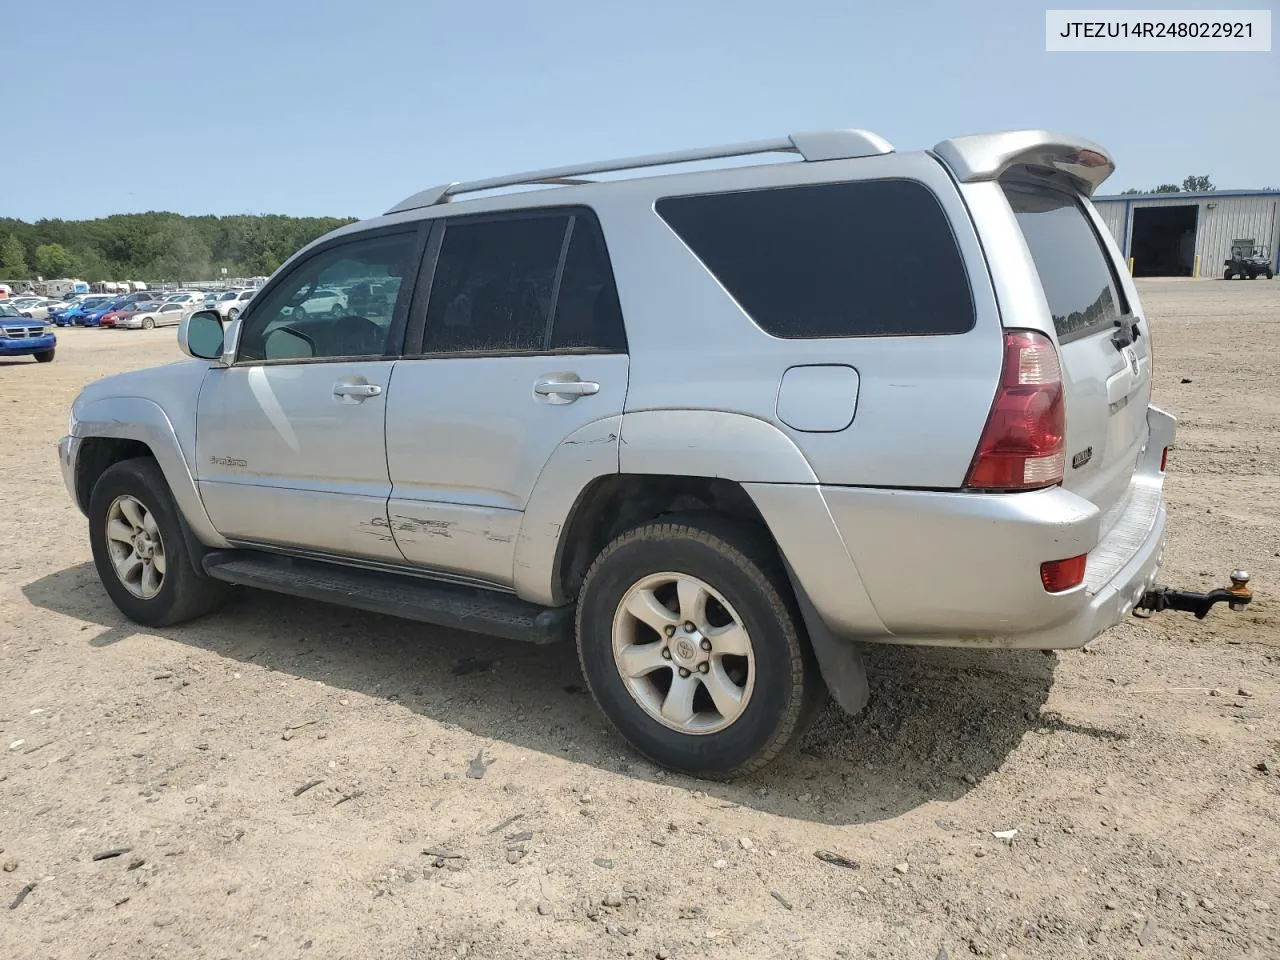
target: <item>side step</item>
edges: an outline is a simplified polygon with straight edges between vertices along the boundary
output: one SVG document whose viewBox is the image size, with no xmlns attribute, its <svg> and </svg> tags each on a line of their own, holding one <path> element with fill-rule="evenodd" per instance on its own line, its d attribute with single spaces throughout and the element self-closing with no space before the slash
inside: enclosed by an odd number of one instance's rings
<svg viewBox="0 0 1280 960">
<path fill-rule="evenodd" d="M 466 631 L 543 644 L 571 638 L 573 628 L 573 607 L 545 608 L 502 593 L 414 577 L 247 550 L 209 552 L 202 562 L 207 575 L 225 582 Z"/>
</svg>

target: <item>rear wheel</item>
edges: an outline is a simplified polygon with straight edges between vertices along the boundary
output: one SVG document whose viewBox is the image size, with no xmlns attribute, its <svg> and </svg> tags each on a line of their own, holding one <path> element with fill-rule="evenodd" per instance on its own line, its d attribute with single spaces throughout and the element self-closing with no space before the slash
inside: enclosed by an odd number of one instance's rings
<svg viewBox="0 0 1280 960">
<path fill-rule="evenodd" d="M 335 319 L 340 318 L 345 315 L 341 304 L 335 303 L 330 309 L 329 313 L 331 317 Z"/>
<path fill-rule="evenodd" d="M 166 626 L 193 619 L 213 609 L 227 592 L 224 584 L 196 573 L 167 483 L 156 462 L 147 457 L 118 462 L 103 473 L 91 493 L 89 515 L 91 548 L 101 582 L 116 606 L 130 619 L 147 626 Z"/>
<path fill-rule="evenodd" d="M 36 361 L 40 363 L 45 363 L 52 362 L 55 357 L 55 352 L 56 348 L 36 353 L 33 355 Z"/>
<path fill-rule="evenodd" d="M 228 320 L 234 321 L 238 316 L 240 311 L 235 307 L 229 309 L 227 314 Z"/>
<path fill-rule="evenodd" d="M 1233 278 L 1233 274 L 1232 270 L 1228 268 L 1229 269 L 1224 270 L 1223 279 L 1226 280 L 1230 280 Z"/>
<path fill-rule="evenodd" d="M 715 516 L 692 516 L 642 525 L 618 537 L 601 552 L 585 578 L 578 604 L 577 636 L 581 664 L 592 695 L 615 727 L 636 749 L 663 766 L 702 777 L 729 778 L 762 768 L 800 735 L 821 699 L 823 689 L 785 573 L 771 542 L 753 526 Z"/>
</svg>

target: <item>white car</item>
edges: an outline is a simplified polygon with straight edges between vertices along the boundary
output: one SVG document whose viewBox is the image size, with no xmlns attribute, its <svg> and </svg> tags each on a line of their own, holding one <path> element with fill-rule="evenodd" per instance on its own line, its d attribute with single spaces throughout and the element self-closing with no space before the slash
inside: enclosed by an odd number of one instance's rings
<svg viewBox="0 0 1280 960">
<path fill-rule="evenodd" d="M 345 293 L 333 288 L 319 288 L 308 295 L 301 303 L 293 308 L 293 316 L 298 319 L 309 317 L 321 316 L 340 317 L 348 314 L 348 299 Z"/>
<path fill-rule="evenodd" d="M 220 295 L 211 305 L 206 305 L 208 309 L 214 310 L 221 316 L 231 321 L 238 317 L 258 291 L 254 288 L 246 290 L 229 290 Z"/>
<path fill-rule="evenodd" d="M 7 301 L 24 316 L 35 320 L 48 320 L 52 307 L 61 306 L 61 302 L 40 297 L 20 297 Z"/>
<path fill-rule="evenodd" d="M 194 310 L 196 305 L 185 304 L 177 302 L 166 302 L 120 317 L 115 324 L 118 329 L 150 329 L 160 326 L 180 324 L 183 318 Z"/>
<path fill-rule="evenodd" d="M 183 291 L 171 294 L 165 297 L 161 302 L 166 304 L 171 303 L 181 304 L 184 311 L 191 311 L 200 308 L 204 302 L 204 294 L 196 292 Z"/>
</svg>

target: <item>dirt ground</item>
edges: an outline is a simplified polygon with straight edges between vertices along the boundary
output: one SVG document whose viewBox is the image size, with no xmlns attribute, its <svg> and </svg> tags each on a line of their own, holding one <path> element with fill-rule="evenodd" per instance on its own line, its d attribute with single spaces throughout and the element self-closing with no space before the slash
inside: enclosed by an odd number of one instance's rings
<svg viewBox="0 0 1280 960">
<path fill-rule="evenodd" d="M 0 363 L 0 953 L 3 958 L 456 957 L 960 958 L 1280 957 L 1280 488 L 1280 282 L 1145 282 L 1141 288 L 1154 323 L 1156 402 L 1181 419 L 1167 487 L 1171 513 L 1164 582 L 1198 589 L 1222 584 L 1234 565 L 1249 567 L 1260 598 L 1241 616 L 1218 611 L 1201 623 L 1182 613 L 1122 624 L 1085 651 L 1059 654 L 872 649 L 872 705 L 856 719 L 829 708 L 796 752 L 752 779 L 724 786 L 662 774 L 609 732 L 583 687 L 572 649 L 527 647 L 249 591 L 205 621 L 152 633 L 126 622 L 109 602 L 91 565 L 85 521 L 63 490 L 53 449 L 76 391 L 95 377 L 177 358 L 173 331 L 63 330 L 54 364 Z M 827 849 L 857 862 L 851 869 L 817 859 Z"/>
</svg>

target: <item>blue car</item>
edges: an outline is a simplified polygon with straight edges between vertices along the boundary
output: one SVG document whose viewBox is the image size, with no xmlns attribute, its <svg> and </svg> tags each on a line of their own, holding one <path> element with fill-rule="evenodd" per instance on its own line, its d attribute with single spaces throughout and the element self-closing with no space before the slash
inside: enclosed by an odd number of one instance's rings
<svg viewBox="0 0 1280 960">
<path fill-rule="evenodd" d="M 0 303 L 0 358 L 33 355 L 38 362 L 45 363 L 54 360 L 56 338 L 44 322 L 33 320 L 24 316 L 7 304 Z"/>
<path fill-rule="evenodd" d="M 100 326 L 102 317 L 109 313 L 119 309 L 127 304 L 126 300 L 115 298 L 109 298 L 103 302 L 85 310 L 77 322 L 87 327 L 92 326 Z"/>
<path fill-rule="evenodd" d="M 114 298 L 103 295 L 86 298 L 77 304 L 72 306 L 60 315 L 57 322 L 61 325 L 77 325 L 83 322 L 83 318 L 86 312 L 109 302 Z"/>
</svg>

